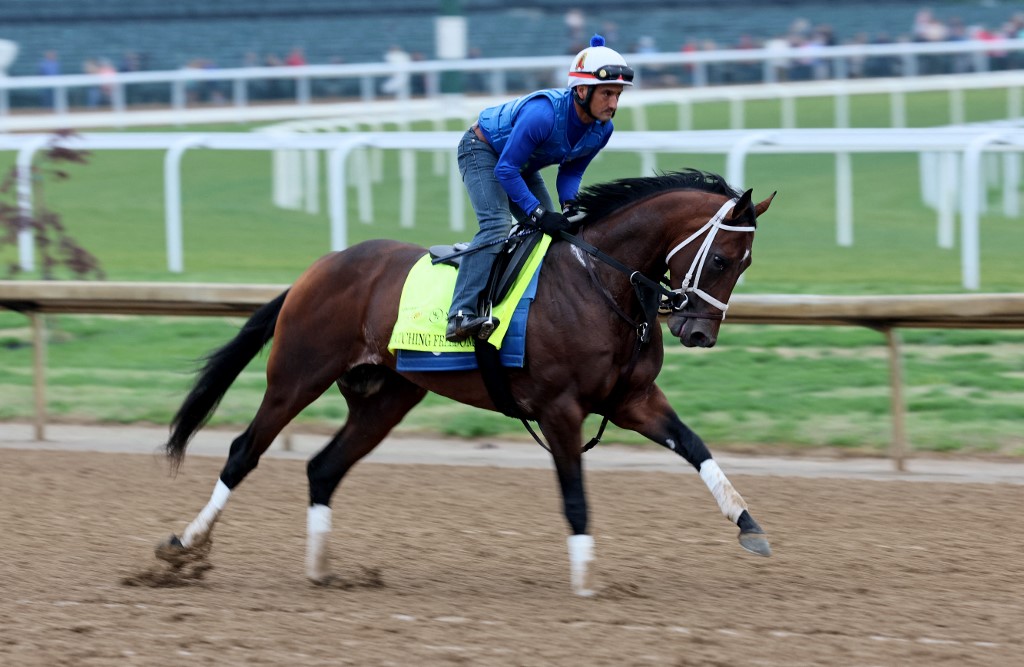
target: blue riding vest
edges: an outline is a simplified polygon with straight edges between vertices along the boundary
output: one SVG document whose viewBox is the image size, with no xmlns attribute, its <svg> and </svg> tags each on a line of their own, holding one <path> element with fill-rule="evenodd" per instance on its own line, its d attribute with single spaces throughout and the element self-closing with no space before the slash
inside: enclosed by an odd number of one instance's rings
<svg viewBox="0 0 1024 667">
<path fill-rule="evenodd" d="M 587 125 L 583 135 L 574 146 L 569 146 L 566 134 L 569 113 L 575 113 L 571 89 L 545 89 L 520 97 L 498 106 L 487 108 L 480 113 L 478 121 L 495 151 L 501 154 L 511 132 L 519 111 L 527 101 L 543 95 L 553 103 L 555 115 L 555 123 L 549 138 L 530 155 L 529 163 L 543 165 L 558 164 L 594 154 L 598 151 L 613 128 L 611 122 L 595 121 Z"/>
</svg>

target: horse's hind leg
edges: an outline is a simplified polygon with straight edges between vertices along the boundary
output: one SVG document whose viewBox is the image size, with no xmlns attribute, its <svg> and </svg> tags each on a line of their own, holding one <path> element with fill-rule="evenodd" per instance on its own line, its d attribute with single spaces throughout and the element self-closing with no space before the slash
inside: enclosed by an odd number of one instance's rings
<svg viewBox="0 0 1024 667">
<path fill-rule="evenodd" d="M 329 579 L 327 541 L 331 526 L 330 499 L 346 473 L 362 458 L 374 449 L 401 420 L 426 394 L 425 390 L 413 384 L 397 373 L 383 366 L 361 365 L 352 369 L 337 382 L 348 403 L 349 415 L 345 424 L 332 439 L 307 465 L 310 495 L 307 528 L 307 576 L 314 582 L 321 583 Z"/>
<path fill-rule="evenodd" d="M 268 386 L 256 415 L 246 430 L 233 441 L 227 460 L 208 503 L 186 528 L 180 540 L 174 536 L 157 550 L 157 555 L 169 560 L 175 549 L 191 549 L 206 542 L 233 489 L 257 466 L 259 459 L 286 425 L 306 407 L 324 393 L 338 375 L 338 371 L 323 367 L 316 369 L 303 365 L 283 363 L 275 368 L 275 358 L 272 354 L 268 372 Z M 283 369 L 288 369 L 286 378 Z"/>
</svg>

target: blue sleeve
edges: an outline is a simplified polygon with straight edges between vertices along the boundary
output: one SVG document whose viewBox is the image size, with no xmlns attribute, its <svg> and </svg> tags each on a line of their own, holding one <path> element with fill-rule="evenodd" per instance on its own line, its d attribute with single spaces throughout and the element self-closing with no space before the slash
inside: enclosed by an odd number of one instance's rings
<svg viewBox="0 0 1024 667">
<path fill-rule="evenodd" d="M 593 159 L 607 144 L 614 128 L 610 126 L 598 150 L 585 157 L 560 164 L 556 184 L 560 205 L 569 200 L 575 200 L 578 194 L 583 174 Z"/>
<path fill-rule="evenodd" d="M 537 97 L 526 102 L 520 110 L 494 170 L 495 176 L 514 203 L 527 213 L 532 212 L 541 202 L 532 194 L 521 174 L 521 169 L 527 166 L 530 157 L 534 150 L 546 141 L 552 132 L 555 122 L 553 104 L 545 97 Z"/>
</svg>

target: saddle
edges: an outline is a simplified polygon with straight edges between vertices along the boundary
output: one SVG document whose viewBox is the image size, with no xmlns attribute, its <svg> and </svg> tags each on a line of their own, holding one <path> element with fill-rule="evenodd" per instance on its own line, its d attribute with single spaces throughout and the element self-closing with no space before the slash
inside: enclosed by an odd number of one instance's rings
<svg viewBox="0 0 1024 667">
<path fill-rule="evenodd" d="M 481 292 L 478 303 L 478 313 L 489 313 L 491 306 L 500 303 L 506 296 L 529 257 L 532 251 L 541 238 L 541 232 L 524 236 L 515 236 L 521 229 L 515 225 L 495 259 L 485 286 Z M 449 256 L 465 251 L 470 244 L 457 243 L 452 245 L 434 245 L 429 248 L 429 253 L 432 259 L 459 268 L 463 255 Z"/>
</svg>

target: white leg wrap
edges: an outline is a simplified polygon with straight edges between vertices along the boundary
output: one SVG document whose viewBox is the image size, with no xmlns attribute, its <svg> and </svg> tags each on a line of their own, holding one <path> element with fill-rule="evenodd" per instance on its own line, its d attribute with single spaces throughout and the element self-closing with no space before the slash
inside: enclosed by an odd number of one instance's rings
<svg viewBox="0 0 1024 667">
<path fill-rule="evenodd" d="M 307 577 L 312 580 L 318 582 L 324 581 L 328 575 L 328 564 L 327 543 L 329 534 L 331 530 L 331 510 L 328 506 L 315 504 L 308 507 L 307 520 L 307 550 L 306 559 Z"/>
<path fill-rule="evenodd" d="M 575 594 L 586 597 L 595 594 L 589 585 L 590 571 L 590 563 L 594 560 L 593 549 L 594 541 L 592 536 L 583 534 L 568 536 L 568 549 L 570 561 L 572 590 Z"/>
<path fill-rule="evenodd" d="M 232 491 L 219 479 L 208 503 L 199 514 L 187 527 L 181 540 L 183 547 L 188 548 L 204 540 L 209 534 L 220 513 L 225 506 Z"/>
<path fill-rule="evenodd" d="M 735 523 L 743 511 L 747 509 L 745 502 L 726 477 L 716 462 L 709 458 L 701 464 L 699 474 L 716 500 L 723 514 Z"/>
</svg>

